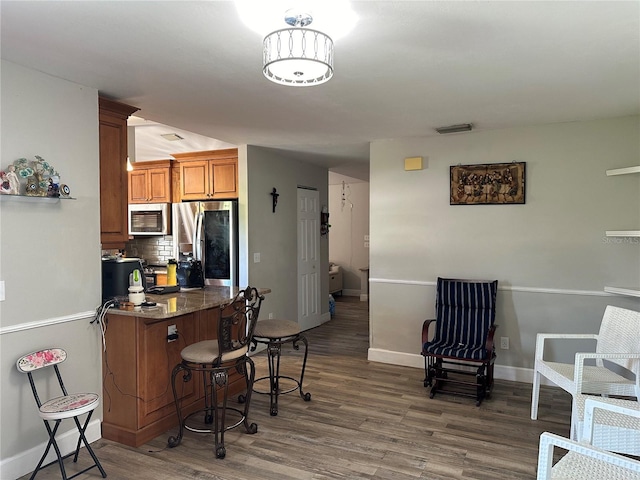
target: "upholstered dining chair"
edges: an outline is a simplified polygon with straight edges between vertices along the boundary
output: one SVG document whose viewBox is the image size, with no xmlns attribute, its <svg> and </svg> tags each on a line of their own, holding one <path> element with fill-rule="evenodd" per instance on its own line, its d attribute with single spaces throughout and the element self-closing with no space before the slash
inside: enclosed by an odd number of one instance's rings
<svg viewBox="0 0 640 480">
<path fill-rule="evenodd" d="M 45 450 L 30 478 L 33 480 L 38 472 L 47 465 L 42 465 L 50 450 L 53 446 L 63 480 L 71 479 L 86 472 L 96 466 L 104 479 L 107 475 L 85 436 L 93 411 L 99 406 L 99 396 L 94 393 L 68 393 L 63 381 L 58 365 L 65 361 L 68 353 L 62 348 L 46 348 L 20 357 L 16 363 L 17 370 L 21 373 L 27 374 L 31 388 L 38 410 L 38 414 L 43 421 L 49 437 Z M 62 395 L 44 401 L 40 398 L 34 377 L 39 370 L 52 368 L 55 373 Z M 66 419 L 73 419 L 79 435 L 76 448 L 73 452 L 63 456 L 57 443 L 56 436 L 60 423 Z M 77 462 L 80 449 L 83 444 L 94 462 L 90 466 L 70 476 L 67 475 L 63 459 L 73 455 L 73 462 Z M 86 420 L 82 424 L 79 417 L 86 414 Z"/>
</svg>

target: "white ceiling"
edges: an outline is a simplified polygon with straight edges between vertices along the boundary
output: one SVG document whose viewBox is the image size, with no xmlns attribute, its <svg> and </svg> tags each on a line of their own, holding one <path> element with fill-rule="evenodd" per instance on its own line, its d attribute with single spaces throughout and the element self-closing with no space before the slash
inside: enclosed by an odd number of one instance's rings
<svg viewBox="0 0 640 480">
<path fill-rule="evenodd" d="M 1 58 L 99 90 L 105 96 L 139 107 L 138 117 L 184 131 L 186 143 L 154 140 L 155 148 L 147 144 L 144 158 L 186 151 L 247 144 L 276 148 L 298 159 L 321 164 L 338 173 L 360 178 L 368 174 L 369 142 L 377 139 L 436 135 L 434 127 L 470 122 L 479 130 L 640 114 L 640 1 L 515 2 L 359 1 L 351 3 L 360 20 L 350 34 L 335 43 L 335 75 L 327 84 L 304 88 L 285 87 L 270 82 L 261 75 L 262 38 L 242 24 L 231 1 L 1 1 Z M 136 143 L 143 142 L 145 133 L 161 127 L 148 125 L 136 129 Z M 190 131 L 205 136 L 192 139 L 188 138 Z"/>
</svg>

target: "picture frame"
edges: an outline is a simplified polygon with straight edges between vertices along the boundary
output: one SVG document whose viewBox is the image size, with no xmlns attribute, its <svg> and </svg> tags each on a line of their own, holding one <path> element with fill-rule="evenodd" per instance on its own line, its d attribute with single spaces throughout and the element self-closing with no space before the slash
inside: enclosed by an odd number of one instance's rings
<svg viewBox="0 0 640 480">
<path fill-rule="evenodd" d="M 508 163 L 480 164 L 450 166 L 450 205 L 492 205 L 525 204 L 525 184 L 526 162 L 514 162 Z"/>
</svg>

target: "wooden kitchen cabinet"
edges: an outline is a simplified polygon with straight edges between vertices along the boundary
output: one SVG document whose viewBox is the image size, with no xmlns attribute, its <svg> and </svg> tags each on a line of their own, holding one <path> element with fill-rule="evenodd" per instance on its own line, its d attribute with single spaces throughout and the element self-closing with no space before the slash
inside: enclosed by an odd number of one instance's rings
<svg viewBox="0 0 640 480">
<path fill-rule="evenodd" d="M 170 166 L 171 162 L 167 160 L 133 163 L 133 171 L 128 172 L 128 201 L 130 204 L 141 203 L 167 203 L 171 202 L 171 179 Z"/>
<path fill-rule="evenodd" d="M 178 197 L 173 196 L 175 201 L 222 199 L 238 198 L 238 149 L 225 149 L 221 150 L 183 153 L 171 155 L 175 158 L 174 175 L 174 184 L 178 186 Z"/>
<path fill-rule="evenodd" d="M 127 120 L 138 108 L 99 97 L 99 137 L 100 159 L 100 217 L 102 249 L 123 249 L 128 239 L 127 217 L 128 213 L 128 181 L 126 168 L 127 150 Z"/>
<path fill-rule="evenodd" d="M 220 308 L 215 307 L 165 319 L 156 319 L 120 314 L 116 311 L 107 315 L 107 329 L 105 333 L 106 350 L 103 354 L 103 413 L 102 434 L 104 438 L 135 447 L 139 446 L 177 426 L 178 422 L 175 407 L 171 379 L 172 370 L 181 360 L 180 352 L 187 346 L 198 341 L 216 339 Z M 188 382 L 182 382 L 182 374 L 178 374 L 176 385 L 182 403 L 183 414 L 188 414 L 204 406 L 204 394 L 201 377 L 197 374 Z M 229 395 L 236 395 L 245 389 L 244 379 L 238 372 L 231 374 Z M 179 335 L 177 340 L 169 342 L 167 338 L 168 327 L 175 324 Z"/>
</svg>

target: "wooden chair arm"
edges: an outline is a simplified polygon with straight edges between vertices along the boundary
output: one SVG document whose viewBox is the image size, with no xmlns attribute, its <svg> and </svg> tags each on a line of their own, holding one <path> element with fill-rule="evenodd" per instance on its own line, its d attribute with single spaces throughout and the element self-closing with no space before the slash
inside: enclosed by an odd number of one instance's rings
<svg viewBox="0 0 640 480">
<path fill-rule="evenodd" d="M 488 333 L 486 342 L 485 347 L 488 354 L 493 351 L 494 347 L 494 335 L 498 325 L 493 324 L 490 328 Z"/>
<path fill-rule="evenodd" d="M 429 341 L 429 328 L 431 324 L 432 323 L 436 321 L 435 319 L 428 319 L 423 322 L 422 331 L 422 345 L 424 346 L 425 343 Z"/>
</svg>

